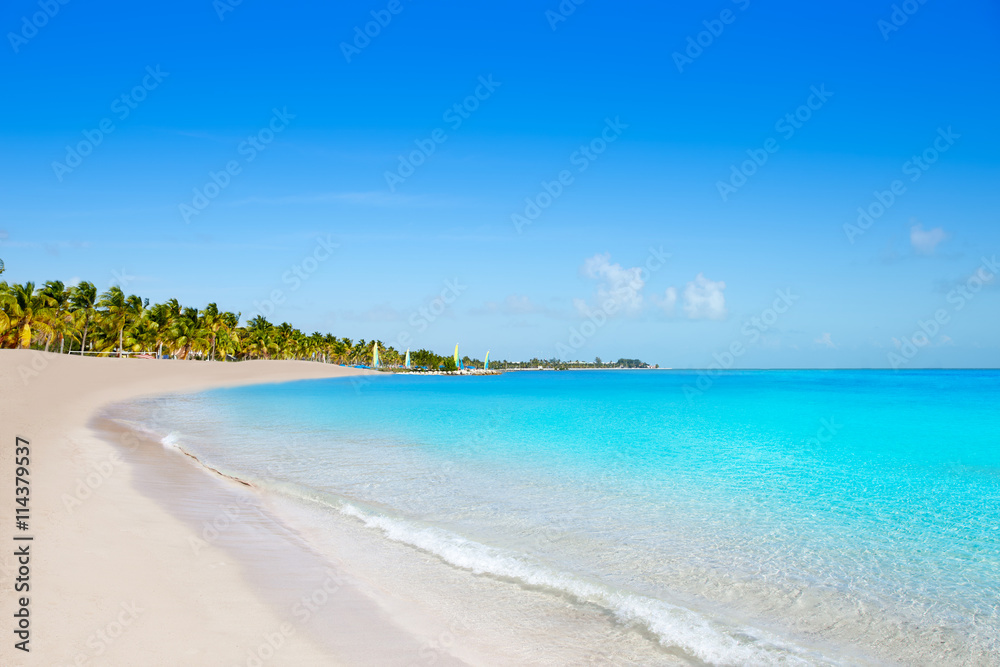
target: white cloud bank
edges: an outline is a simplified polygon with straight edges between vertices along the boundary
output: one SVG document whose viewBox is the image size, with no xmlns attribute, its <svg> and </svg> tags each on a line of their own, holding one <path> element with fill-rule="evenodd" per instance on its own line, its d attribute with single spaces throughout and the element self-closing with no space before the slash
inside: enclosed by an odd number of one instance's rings
<svg viewBox="0 0 1000 667">
<path fill-rule="evenodd" d="M 683 293 L 684 303 L 683 309 L 686 316 L 691 319 L 707 319 L 720 320 L 725 318 L 727 314 L 724 292 L 726 285 L 724 281 L 713 281 L 705 277 L 703 273 L 699 273 L 694 281 L 688 282 Z"/>
<path fill-rule="evenodd" d="M 597 281 L 593 302 L 579 298 L 573 300 L 575 308 L 581 316 L 589 317 L 595 309 L 601 310 L 610 308 L 633 315 L 642 311 L 648 305 L 643 292 L 652 271 L 658 270 L 662 264 L 652 266 L 624 268 L 621 264 L 611 262 L 609 253 L 602 253 L 586 259 L 580 269 L 582 275 Z M 693 281 L 688 282 L 681 295 L 676 287 L 671 286 L 661 293 L 652 294 L 647 302 L 668 315 L 674 315 L 678 300 L 682 300 L 683 316 L 694 320 L 721 320 L 727 318 L 727 310 L 724 291 L 727 283 L 720 281 L 713 281 L 700 272 Z"/>
<path fill-rule="evenodd" d="M 586 260 L 581 268 L 583 275 L 598 280 L 597 295 L 597 301 L 599 305 L 605 303 L 610 299 L 625 311 L 633 313 L 637 312 L 642 308 L 643 302 L 642 290 L 645 285 L 641 267 L 624 268 L 619 263 L 610 263 L 610 252 L 596 255 Z M 580 309 L 579 302 L 576 307 Z"/>
</svg>

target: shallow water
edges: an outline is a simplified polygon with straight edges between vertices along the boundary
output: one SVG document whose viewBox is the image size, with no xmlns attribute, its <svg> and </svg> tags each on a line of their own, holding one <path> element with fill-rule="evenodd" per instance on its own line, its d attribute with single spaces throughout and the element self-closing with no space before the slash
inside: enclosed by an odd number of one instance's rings
<svg viewBox="0 0 1000 667">
<path fill-rule="evenodd" d="M 606 612 L 609 624 L 640 630 L 651 650 L 714 664 L 849 663 L 998 664 L 1000 565 L 1000 371 L 765 371 L 721 373 L 704 392 L 693 392 L 698 375 L 671 371 L 596 371 L 592 372 L 519 372 L 487 377 L 377 377 L 312 381 L 212 391 L 194 396 L 147 399 L 117 409 L 115 418 L 159 433 L 167 447 L 181 447 L 219 469 L 272 491 L 283 505 L 321 513 L 311 525 L 321 534 L 323 514 L 352 522 L 377 538 L 415 547 L 450 567 L 496 578 Z"/>
</svg>

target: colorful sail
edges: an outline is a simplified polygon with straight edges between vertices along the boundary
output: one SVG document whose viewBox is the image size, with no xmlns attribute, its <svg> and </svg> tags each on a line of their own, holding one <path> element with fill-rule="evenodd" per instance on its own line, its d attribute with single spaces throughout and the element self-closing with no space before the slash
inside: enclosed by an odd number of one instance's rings
<svg viewBox="0 0 1000 667">
<path fill-rule="evenodd" d="M 376 341 L 373 348 L 373 367 L 379 367 L 379 355 L 378 342 Z"/>
<path fill-rule="evenodd" d="M 485 356 L 484 363 L 484 371 L 488 371 L 489 369 L 489 350 L 488 350 Z"/>
<path fill-rule="evenodd" d="M 409 369 L 410 367 L 410 353 L 408 347 L 405 354 L 405 368 Z"/>
<path fill-rule="evenodd" d="M 454 361 L 456 368 L 461 369 L 461 362 L 459 356 L 459 347 L 456 343 L 454 354 Z"/>
</svg>

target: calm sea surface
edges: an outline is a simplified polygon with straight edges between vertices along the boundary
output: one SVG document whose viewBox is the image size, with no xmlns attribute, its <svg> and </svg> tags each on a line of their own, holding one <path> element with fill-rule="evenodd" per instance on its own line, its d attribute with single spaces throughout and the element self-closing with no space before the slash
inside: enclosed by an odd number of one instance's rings
<svg viewBox="0 0 1000 667">
<path fill-rule="evenodd" d="M 385 538 L 434 554 L 447 566 L 514 581 L 607 610 L 609 622 L 641 628 L 658 647 L 701 662 L 728 664 L 815 663 L 1000 664 L 1000 371 L 762 371 L 721 373 L 703 393 L 684 392 L 699 376 L 675 371 L 595 371 L 591 372 L 517 372 L 491 377 L 382 376 L 257 386 L 142 401 L 118 408 L 117 418 L 142 425 L 214 466 L 281 495 L 351 518 Z"/>
</svg>

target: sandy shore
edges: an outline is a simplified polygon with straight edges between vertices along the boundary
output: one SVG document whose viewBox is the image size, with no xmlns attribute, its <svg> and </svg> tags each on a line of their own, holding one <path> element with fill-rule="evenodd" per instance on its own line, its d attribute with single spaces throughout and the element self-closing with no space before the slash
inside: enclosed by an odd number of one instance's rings
<svg viewBox="0 0 1000 667">
<path fill-rule="evenodd" d="M 3 587 L 1 665 L 272 665 L 411 664 L 421 647 L 419 639 L 399 629 L 389 616 L 337 572 L 336 564 L 315 554 L 262 510 L 251 490 L 203 472 L 152 447 L 125 447 L 114 443 L 114 427 L 91 422 L 102 406 L 146 395 L 196 391 L 214 387 L 355 375 L 366 372 L 311 362 L 275 361 L 225 363 L 81 358 L 5 349 L 0 351 L 1 467 L 7 486 L 0 505 Z M 17 435 L 30 441 L 30 530 L 22 534 L 14 528 L 14 448 Z M 19 596 L 29 597 L 30 654 L 15 649 L 11 631 Z M 30 544 L 30 593 L 14 594 L 12 580 L 18 574 L 13 545 Z M 228 527 L 217 540 L 205 532 L 206 519 Z M 14 534 L 34 536 L 32 542 L 13 542 Z M 440 655 L 437 664 L 450 664 L 450 656 Z M 299 601 L 315 600 L 313 610 Z"/>
<path fill-rule="evenodd" d="M 0 349 L 0 471 L 8 486 L 0 501 L 0 574 L 3 580 L 0 665 L 159 665 L 264 667 L 274 665 L 450 665 L 679 664 L 683 662 L 640 628 L 612 622 L 607 610 L 502 577 L 481 576 L 450 565 L 434 554 L 388 538 L 352 517 L 309 508 L 212 472 L 154 436 L 136 435 L 114 405 L 145 396 L 192 393 L 210 388 L 363 374 L 372 372 L 315 363 L 281 361 L 225 363 L 79 358 Z M 30 654 L 15 649 L 14 614 L 20 605 L 11 580 L 18 576 L 14 536 L 30 535 Z M 17 436 L 30 440 L 30 531 L 15 529 L 14 450 Z"/>
</svg>

